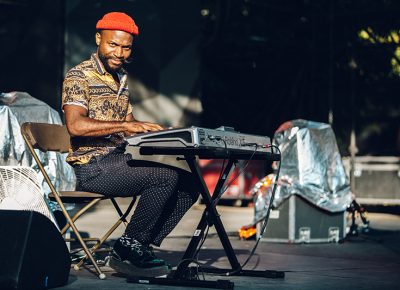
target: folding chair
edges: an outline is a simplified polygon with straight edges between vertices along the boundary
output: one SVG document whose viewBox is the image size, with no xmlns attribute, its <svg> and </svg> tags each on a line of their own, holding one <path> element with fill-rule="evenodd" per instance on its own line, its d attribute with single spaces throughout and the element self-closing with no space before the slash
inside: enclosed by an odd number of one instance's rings
<svg viewBox="0 0 400 290">
<path fill-rule="evenodd" d="M 134 197 L 124 213 L 121 210 L 114 198 L 108 197 L 97 193 L 77 191 L 58 191 L 50 180 L 49 176 L 34 149 L 38 149 L 44 153 L 51 151 L 63 153 L 68 152 L 70 145 L 70 136 L 65 126 L 55 124 L 35 123 L 28 122 L 21 125 L 21 129 L 22 135 L 42 174 L 51 191 L 49 198 L 56 201 L 66 219 L 67 223 L 65 227 L 60 231 L 63 236 L 70 227 L 76 236 L 86 255 L 73 268 L 78 271 L 87 258 L 93 265 L 100 279 L 105 279 L 105 275 L 100 269 L 93 256 L 95 252 L 108 238 L 122 222 L 127 225 L 126 217 L 130 212 L 136 200 Z M 109 199 L 117 211 L 119 218 L 109 230 L 99 239 L 94 239 L 98 242 L 89 249 L 86 243 L 88 241 L 93 241 L 93 239 L 83 239 L 76 226 L 75 221 L 86 212 L 101 200 Z M 75 215 L 71 216 L 66 209 L 64 203 L 68 203 L 85 204 L 83 208 L 78 211 Z"/>
</svg>

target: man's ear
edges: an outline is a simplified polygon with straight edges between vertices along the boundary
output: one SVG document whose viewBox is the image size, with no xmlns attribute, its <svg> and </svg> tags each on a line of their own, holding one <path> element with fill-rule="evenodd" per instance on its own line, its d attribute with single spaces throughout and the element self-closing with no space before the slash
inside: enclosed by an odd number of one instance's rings
<svg viewBox="0 0 400 290">
<path fill-rule="evenodd" d="M 99 46 L 101 39 L 101 33 L 99 32 L 97 32 L 95 36 L 95 38 L 97 46 Z"/>
</svg>

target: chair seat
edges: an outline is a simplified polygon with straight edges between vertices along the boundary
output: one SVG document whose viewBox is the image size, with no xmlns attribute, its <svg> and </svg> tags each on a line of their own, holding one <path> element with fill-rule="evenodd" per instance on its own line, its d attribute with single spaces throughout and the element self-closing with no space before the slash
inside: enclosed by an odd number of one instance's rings
<svg viewBox="0 0 400 290">
<path fill-rule="evenodd" d="M 95 199 L 106 199 L 107 197 L 101 194 L 89 192 L 81 191 L 58 191 L 59 195 L 64 202 L 69 203 L 77 203 L 88 202 Z M 55 194 L 51 193 L 49 195 L 50 200 L 54 201 L 55 200 L 54 195 Z"/>
</svg>

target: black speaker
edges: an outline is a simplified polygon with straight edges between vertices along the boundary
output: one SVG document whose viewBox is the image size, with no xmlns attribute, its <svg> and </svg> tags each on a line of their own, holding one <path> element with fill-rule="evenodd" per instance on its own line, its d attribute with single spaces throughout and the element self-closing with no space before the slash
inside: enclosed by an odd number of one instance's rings
<svg viewBox="0 0 400 290">
<path fill-rule="evenodd" d="M 57 287 L 67 284 L 71 265 L 70 255 L 65 242 L 57 228 L 48 218 L 41 214 L 33 211 L 0 210 L 0 289 L 43 289 Z"/>
</svg>

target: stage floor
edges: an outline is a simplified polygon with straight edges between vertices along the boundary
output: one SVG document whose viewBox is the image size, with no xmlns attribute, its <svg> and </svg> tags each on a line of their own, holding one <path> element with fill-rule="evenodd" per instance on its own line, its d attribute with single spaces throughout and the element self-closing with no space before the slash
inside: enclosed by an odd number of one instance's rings
<svg viewBox="0 0 400 290">
<path fill-rule="evenodd" d="M 234 289 L 315 289 L 400 289 L 400 215 L 383 213 L 375 213 L 369 212 L 370 226 L 370 232 L 366 235 L 352 238 L 341 243 L 301 244 L 268 243 L 260 242 L 255 254 L 245 268 L 253 270 L 277 270 L 285 272 L 285 278 L 271 279 L 267 278 L 236 276 L 230 277 L 205 274 L 204 279 L 209 280 L 227 279 L 234 283 Z M 195 287 L 182 287 L 126 283 L 126 277 L 118 276 L 111 268 L 101 267 L 107 276 L 107 280 L 99 280 L 89 267 L 78 272 L 71 268 L 69 284 L 56 289 L 160 289 L 195 289 Z M 157 255 L 167 261 L 174 266 L 178 264 L 188 244 L 202 213 L 204 206 L 196 204 L 187 214 L 178 226 L 164 242 L 161 248 L 156 250 Z M 255 243 L 254 240 L 240 240 L 237 235 L 237 230 L 251 221 L 253 216 L 253 209 L 236 207 L 222 206 L 218 209 L 240 263 L 244 263 Z M 209 235 L 200 252 L 198 260 L 202 265 L 223 268 L 229 268 L 229 263 L 218 237 L 212 228 Z M 92 222 L 101 220 L 106 224 L 114 218 L 114 214 L 108 204 L 102 203 L 98 208 L 83 219 L 80 223 L 81 229 L 96 235 L 100 228 Z M 116 238 L 123 230 L 122 226 L 112 238 Z M 200 274 L 200 280 L 204 277 Z"/>
</svg>

